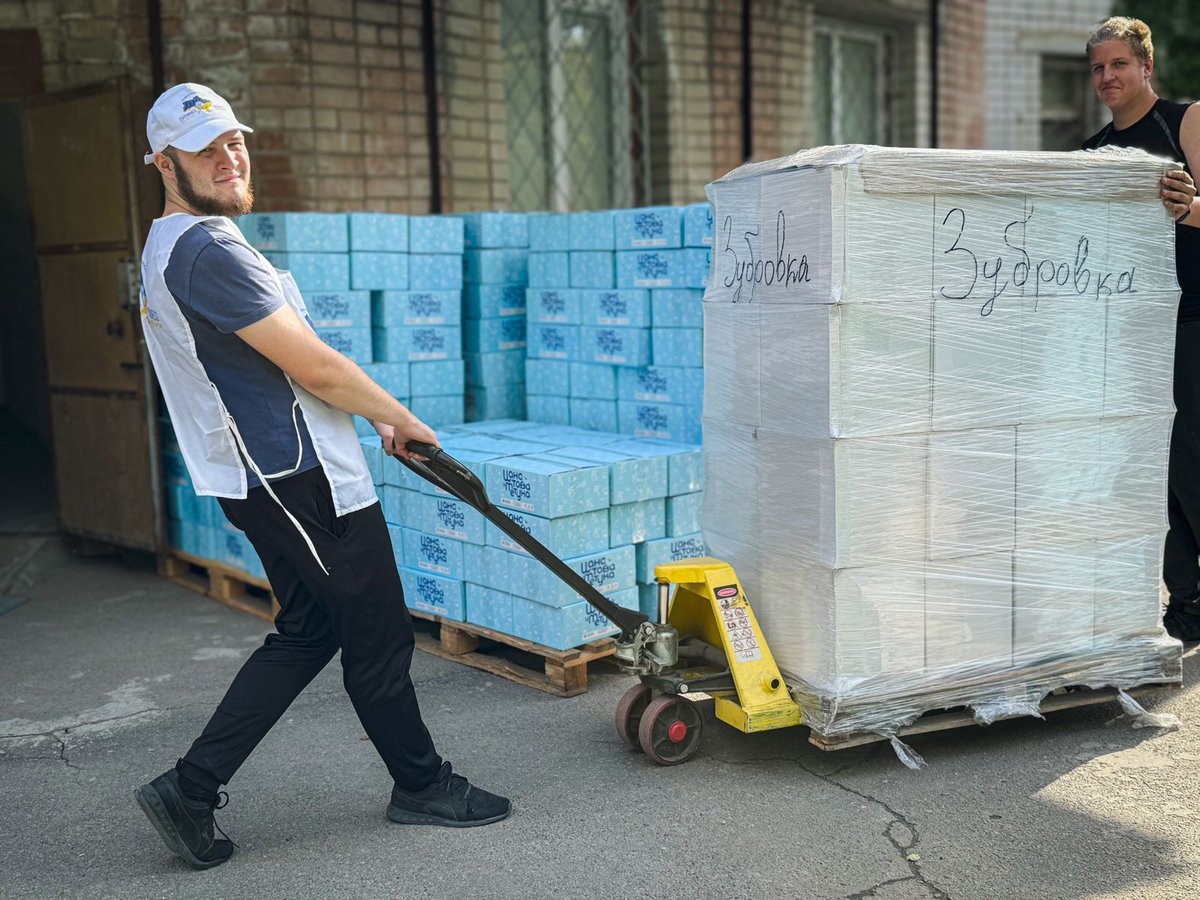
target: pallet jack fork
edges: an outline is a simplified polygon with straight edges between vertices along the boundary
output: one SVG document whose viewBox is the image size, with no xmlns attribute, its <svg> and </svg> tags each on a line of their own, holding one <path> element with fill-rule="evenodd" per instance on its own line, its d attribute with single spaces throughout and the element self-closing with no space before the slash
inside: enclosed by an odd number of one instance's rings
<svg viewBox="0 0 1200 900">
<path fill-rule="evenodd" d="M 639 611 L 623 608 L 597 590 L 492 503 L 477 475 L 436 445 L 412 441 L 405 447 L 422 458 L 399 460 L 417 474 L 475 508 L 591 604 L 620 630 L 613 659 L 622 670 L 641 679 L 623 695 L 616 709 L 616 730 L 623 740 L 663 766 L 683 763 L 697 752 L 704 722 L 694 695 L 698 693 L 713 697 L 717 718 L 746 733 L 800 725 L 801 711 L 790 695 L 733 568 L 726 562 L 706 556 L 656 566 L 655 574 L 660 609 L 657 623 Z"/>
</svg>

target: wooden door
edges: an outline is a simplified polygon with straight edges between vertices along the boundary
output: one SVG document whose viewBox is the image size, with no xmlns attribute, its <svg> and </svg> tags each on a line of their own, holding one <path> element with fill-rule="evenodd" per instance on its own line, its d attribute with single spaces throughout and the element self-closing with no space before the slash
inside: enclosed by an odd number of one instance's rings
<svg viewBox="0 0 1200 900">
<path fill-rule="evenodd" d="M 65 532 L 121 546 L 157 550 L 163 542 L 156 394 L 140 329 L 137 300 L 137 274 L 149 181 L 141 170 L 140 133 L 127 80 L 121 79 L 28 100 L 23 114 L 23 134 L 39 276 L 60 524 Z"/>
</svg>

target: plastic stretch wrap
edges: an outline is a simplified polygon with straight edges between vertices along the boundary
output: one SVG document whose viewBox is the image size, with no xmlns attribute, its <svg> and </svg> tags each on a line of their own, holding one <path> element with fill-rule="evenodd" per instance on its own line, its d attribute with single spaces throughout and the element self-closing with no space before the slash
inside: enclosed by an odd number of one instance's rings
<svg viewBox="0 0 1200 900">
<path fill-rule="evenodd" d="M 705 298 L 704 537 L 711 552 L 736 567 L 783 672 L 814 729 L 827 735 L 863 731 L 888 734 L 928 710 L 966 706 L 983 722 L 1036 711 L 1045 694 L 1066 686 L 1133 686 L 1181 679 L 1180 647 L 1159 626 L 1159 559 L 1166 522 L 1166 466 L 1172 415 L 1172 355 L 1177 302 L 1172 227 L 1158 200 L 1157 180 L 1171 164 L 1139 152 L 1027 153 L 903 150 L 856 146 L 820 149 L 741 168 L 707 187 L 716 222 L 712 270 Z"/>
</svg>

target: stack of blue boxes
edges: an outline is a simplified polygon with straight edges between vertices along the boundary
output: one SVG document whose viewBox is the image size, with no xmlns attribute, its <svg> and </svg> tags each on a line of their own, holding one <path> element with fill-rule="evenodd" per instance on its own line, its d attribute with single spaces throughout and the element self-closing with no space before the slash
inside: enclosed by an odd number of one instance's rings
<svg viewBox="0 0 1200 900">
<path fill-rule="evenodd" d="M 621 605 L 656 615 L 657 600 L 652 578 L 656 564 L 704 554 L 700 532 L 701 476 L 699 446 L 523 421 L 494 419 L 442 431 L 442 446 L 481 477 L 493 502 L 600 591 Z M 473 624 L 557 649 L 565 649 L 618 632 L 612 624 L 473 508 L 445 494 L 392 459 L 383 459 L 381 496 L 409 606 L 424 613 Z"/>
<path fill-rule="evenodd" d="M 526 377 L 528 414 L 531 419 L 629 435 L 699 443 L 701 426 L 703 345 L 702 297 L 710 266 L 713 229 L 710 207 L 706 203 L 689 206 L 530 216 L 529 226 L 528 355 Z"/>
<path fill-rule="evenodd" d="M 427 216 L 419 217 L 370 212 L 348 213 L 254 213 L 237 220 L 245 236 L 276 267 L 290 271 L 302 294 L 318 336 L 365 368 L 370 376 L 432 426 L 463 422 L 463 376 L 461 320 L 463 229 L 461 218 Z M 364 436 L 374 433 L 361 419 L 357 425 Z"/>
<path fill-rule="evenodd" d="M 464 254 L 463 339 L 466 379 L 466 421 L 476 421 L 503 418 L 525 418 L 525 375 L 526 319 L 525 292 L 528 279 L 528 244 L 527 217 L 524 213 L 480 212 L 464 214 L 466 250 Z"/>
</svg>

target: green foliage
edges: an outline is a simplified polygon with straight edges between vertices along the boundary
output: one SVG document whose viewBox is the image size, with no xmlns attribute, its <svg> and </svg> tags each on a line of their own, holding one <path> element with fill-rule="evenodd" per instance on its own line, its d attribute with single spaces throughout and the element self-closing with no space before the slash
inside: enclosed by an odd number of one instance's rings
<svg viewBox="0 0 1200 900">
<path fill-rule="evenodd" d="M 1200 5 L 1190 0 L 1127 0 L 1114 8 L 1113 15 L 1124 15 L 1142 19 L 1150 27 L 1155 50 L 1155 73 L 1154 80 L 1157 92 L 1168 99 L 1182 101 L 1200 98 Z"/>
</svg>

